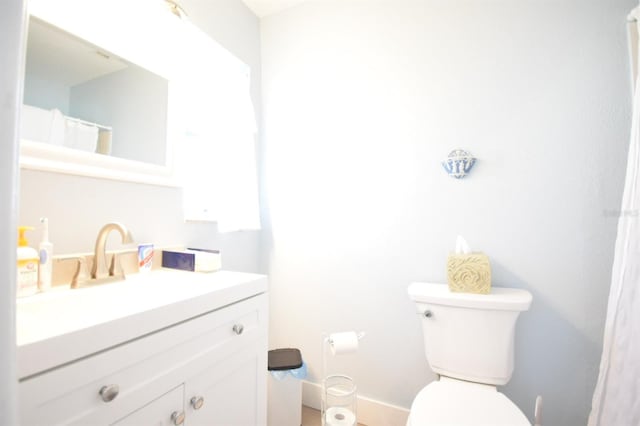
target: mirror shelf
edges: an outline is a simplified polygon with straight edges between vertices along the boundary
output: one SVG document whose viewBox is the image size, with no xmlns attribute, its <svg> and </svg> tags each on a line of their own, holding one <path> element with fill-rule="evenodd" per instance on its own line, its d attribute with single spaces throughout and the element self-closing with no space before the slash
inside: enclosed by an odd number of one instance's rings
<svg viewBox="0 0 640 426">
<path fill-rule="evenodd" d="M 170 168 L 141 162 L 87 152 L 23 139 L 20 145 L 20 167 L 24 169 L 42 171 L 113 180 L 173 187 L 179 186 Z"/>
</svg>

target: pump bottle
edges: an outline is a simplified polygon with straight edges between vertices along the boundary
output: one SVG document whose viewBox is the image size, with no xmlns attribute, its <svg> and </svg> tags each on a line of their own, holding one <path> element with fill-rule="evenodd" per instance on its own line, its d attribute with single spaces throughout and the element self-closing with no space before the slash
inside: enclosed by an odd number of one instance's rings
<svg viewBox="0 0 640 426">
<path fill-rule="evenodd" d="M 49 241 L 48 224 L 48 219 L 44 217 L 39 219 L 43 226 L 42 235 L 42 240 L 39 246 L 39 272 L 38 287 L 41 291 L 45 291 L 51 289 L 52 279 L 52 266 L 53 244 Z"/>
<path fill-rule="evenodd" d="M 21 226 L 18 229 L 17 267 L 16 276 L 17 274 L 17 297 L 23 297 L 32 295 L 36 293 L 38 289 L 38 269 L 39 259 L 38 252 L 33 248 L 28 246 L 28 242 L 24 235 L 27 230 L 33 230 L 33 227 Z"/>
</svg>

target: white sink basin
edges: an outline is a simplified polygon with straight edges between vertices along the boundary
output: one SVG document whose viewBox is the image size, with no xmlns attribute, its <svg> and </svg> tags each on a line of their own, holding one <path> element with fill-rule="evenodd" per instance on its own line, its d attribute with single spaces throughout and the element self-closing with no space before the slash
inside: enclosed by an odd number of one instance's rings
<svg viewBox="0 0 640 426">
<path fill-rule="evenodd" d="M 94 353 L 237 301 L 266 291 L 266 277 L 261 275 L 224 271 L 212 273 L 197 273 L 163 269 L 145 274 L 130 275 L 123 281 L 71 290 L 67 288 L 56 289 L 17 300 L 18 373 L 21 379 L 69 361 Z"/>
</svg>

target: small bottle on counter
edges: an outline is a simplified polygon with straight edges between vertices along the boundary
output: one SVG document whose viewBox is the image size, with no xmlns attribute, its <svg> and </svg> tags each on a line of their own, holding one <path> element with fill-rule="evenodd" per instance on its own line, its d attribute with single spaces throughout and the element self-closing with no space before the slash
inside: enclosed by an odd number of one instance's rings
<svg viewBox="0 0 640 426">
<path fill-rule="evenodd" d="M 25 232 L 35 228 L 21 225 L 18 229 L 17 266 L 17 297 L 23 297 L 35 294 L 38 290 L 38 271 L 39 259 L 38 252 L 33 248 L 28 246 L 28 242 L 25 236 Z"/>
<path fill-rule="evenodd" d="M 39 245 L 39 268 L 38 287 L 40 291 L 45 291 L 50 289 L 52 284 L 52 266 L 53 244 L 49 241 L 48 224 L 48 219 L 44 217 L 39 219 L 43 227 L 42 241 Z"/>
</svg>

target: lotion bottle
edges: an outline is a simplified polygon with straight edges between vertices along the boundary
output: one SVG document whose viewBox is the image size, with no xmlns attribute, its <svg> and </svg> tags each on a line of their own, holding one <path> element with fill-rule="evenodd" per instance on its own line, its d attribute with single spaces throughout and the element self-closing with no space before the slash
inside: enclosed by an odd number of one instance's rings
<svg viewBox="0 0 640 426">
<path fill-rule="evenodd" d="M 39 270 L 38 287 L 41 291 L 45 291 L 51 289 L 52 279 L 52 266 L 53 244 L 49 241 L 48 224 L 48 219 L 44 217 L 40 219 L 43 229 L 42 240 L 39 246 Z"/>
<path fill-rule="evenodd" d="M 34 229 L 33 227 L 22 226 L 18 228 L 19 238 L 18 237 L 17 259 L 17 297 L 23 297 L 32 295 L 36 293 L 38 289 L 38 269 L 39 259 L 38 252 L 33 248 L 28 246 L 28 242 L 25 237 L 25 231 Z"/>
</svg>

